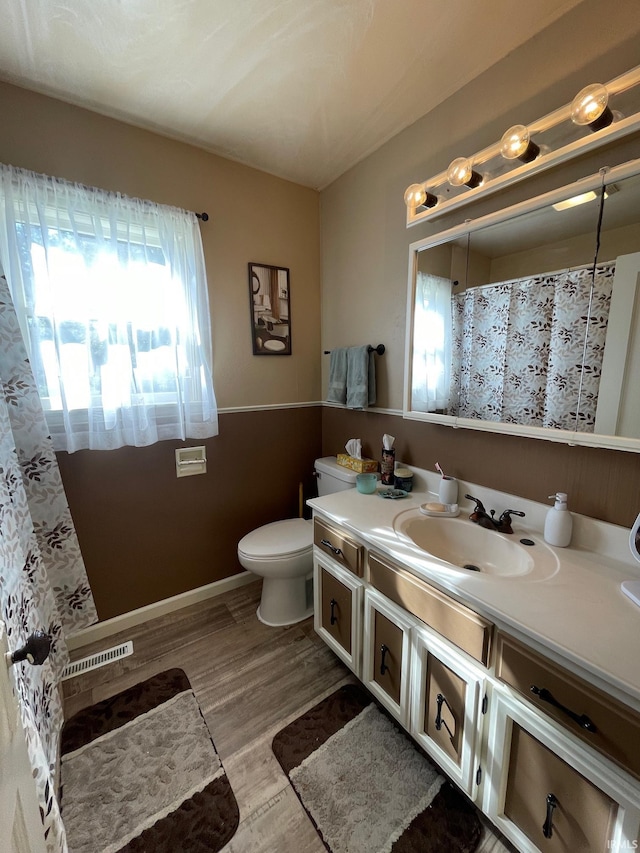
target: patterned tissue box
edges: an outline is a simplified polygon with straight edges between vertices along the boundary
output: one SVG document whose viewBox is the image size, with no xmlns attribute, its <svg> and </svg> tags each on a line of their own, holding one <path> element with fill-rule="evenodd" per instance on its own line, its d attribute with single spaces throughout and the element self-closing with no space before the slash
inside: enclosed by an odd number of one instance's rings
<svg viewBox="0 0 640 853">
<path fill-rule="evenodd" d="M 337 461 L 339 465 L 350 469 L 359 473 L 363 473 L 378 472 L 378 463 L 376 460 L 368 459 L 358 459 L 343 453 L 341 454 L 337 454 Z"/>
</svg>

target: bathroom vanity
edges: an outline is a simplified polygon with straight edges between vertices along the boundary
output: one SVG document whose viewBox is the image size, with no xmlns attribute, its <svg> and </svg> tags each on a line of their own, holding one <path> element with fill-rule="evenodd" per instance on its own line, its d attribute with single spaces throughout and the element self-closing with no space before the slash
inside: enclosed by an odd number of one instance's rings
<svg viewBox="0 0 640 853">
<path fill-rule="evenodd" d="M 430 519 L 419 510 L 437 491 L 437 476 L 413 469 L 417 490 L 398 502 L 352 490 L 310 501 L 314 514 L 314 586 L 316 631 L 399 723 L 521 852 L 636 850 L 640 842 L 640 608 L 622 594 L 619 584 L 640 574 L 627 547 L 629 530 L 577 516 L 572 548 L 550 548 L 540 534 L 546 506 L 466 484 L 462 486 L 499 512 L 509 506 L 527 511 L 510 535 L 477 527 L 463 509 L 459 518 Z M 480 572 L 461 568 L 465 559 Z"/>
</svg>

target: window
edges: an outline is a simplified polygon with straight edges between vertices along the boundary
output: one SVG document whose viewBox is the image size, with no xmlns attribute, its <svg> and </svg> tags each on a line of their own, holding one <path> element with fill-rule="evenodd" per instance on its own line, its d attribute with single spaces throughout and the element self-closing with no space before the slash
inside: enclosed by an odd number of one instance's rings
<svg viewBox="0 0 640 853">
<path fill-rule="evenodd" d="M 411 409 L 424 412 L 446 413 L 449 402 L 451 361 L 451 309 L 450 305 L 452 284 L 449 280 L 418 271 L 416 284 L 413 338 L 412 391 Z"/>
<path fill-rule="evenodd" d="M 139 446 L 170 438 L 204 438 L 218 434 L 217 411 L 211 373 L 211 333 L 205 269 L 199 227 L 195 214 L 0 165 L 0 261 L 6 275 L 24 335 L 45 412 L 56 450 L 111 449 L 127 444 Z"/>
</svg>

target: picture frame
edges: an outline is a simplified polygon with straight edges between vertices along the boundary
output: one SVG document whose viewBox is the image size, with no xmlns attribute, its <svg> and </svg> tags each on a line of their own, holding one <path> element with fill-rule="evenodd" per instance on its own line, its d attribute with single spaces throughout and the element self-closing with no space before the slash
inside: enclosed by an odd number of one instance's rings
<svg viewBox="0 0 640 853">
<path fill-rule="evenodd" d="M 249 262 L 248 267 L 252 345 L 254 355 L 291 355 L 290 268 L 254 262 Z"/>
</svg>

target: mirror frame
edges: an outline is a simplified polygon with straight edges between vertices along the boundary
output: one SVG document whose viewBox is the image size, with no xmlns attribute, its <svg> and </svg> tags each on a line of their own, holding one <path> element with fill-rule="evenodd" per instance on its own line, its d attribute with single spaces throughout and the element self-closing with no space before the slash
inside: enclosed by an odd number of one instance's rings
<svg viewBox="0 0 640 853">
<path fill-rule="evenodd" d="M 253 355 L 287 356 L 292 354 L 291 336 L 290 268 L 254 262 L 249 262 L 248 267 L 251 331 Z M 281 324 L 279 313 L 277 319 L 265 312 L 261 295 L 259 291 L 261 286 L 258 270 L 266 273 L 270 276 L 274 272 L 279 281 L 274 286 L 280 287 L 279 280 L 283 277 L 286 283 L 282 292 L 272 297 L 286 306 L 286 316 Z M 281 326 L 280 335 L 274 331 Z M 274 342 L 274 348 L 269 347 L 270 342 Z M 262 329 L 258 326 L 261 320 Z"/>
<path fill-rule="evenodd" d="M 457 226 L 410 244 L 404 373 L 403 418 L 447 425 L 453 428 L 462 428 L 541 439 L 566 444 L 570 446 L 589 446 L 640 453 L 640 439 L 609 435 L 519 425 L 494 421 L 486 421 L 447 415 L 414 411 L 411 407 L 411 373 L 413 342 L 413 319 L 419 252 L 466 236 L 491 225 L 503 223 L 509 220 L 587 191 L 600 189 L 604 175 L 608 184 L 640 173 L 640 159 L 636 159 L 612 168 L 604 168 L 597 173 L 525 201 L 473 220 L 468 220 Z"/>
</svg>

